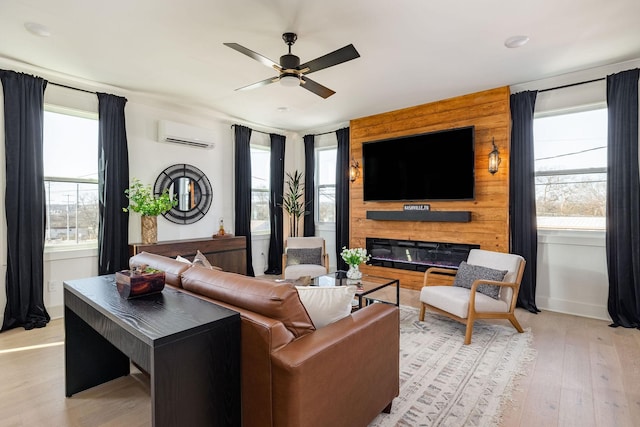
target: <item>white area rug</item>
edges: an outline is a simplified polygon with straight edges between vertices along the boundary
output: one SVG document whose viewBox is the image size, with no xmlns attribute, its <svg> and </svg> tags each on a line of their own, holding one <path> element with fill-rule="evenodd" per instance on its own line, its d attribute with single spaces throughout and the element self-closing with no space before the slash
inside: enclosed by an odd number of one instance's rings
<svg viewBox="0 0 640 427">
<path fill-rule="evenodd" d="M 515 378 L 524 371 L 524 364 L 535 358 L 535 353 L 531 346 L 531 333 L 528 329 L 520 335 L 508 322 L 506 326 L 476 321 L 471 344 L 467 346 L 463 345 L 465 326 L 445 317 L 428 312 L 423 323 L 418 321 L 418 310 L 410 307 L 401 307 L 400 320 L 400 394 L 393 402 L 391 414 L 380 414 L 369 427 L 414 426 L 492 426 L 498 424 L 502 406 L 509 398 Z"/>
</svg>

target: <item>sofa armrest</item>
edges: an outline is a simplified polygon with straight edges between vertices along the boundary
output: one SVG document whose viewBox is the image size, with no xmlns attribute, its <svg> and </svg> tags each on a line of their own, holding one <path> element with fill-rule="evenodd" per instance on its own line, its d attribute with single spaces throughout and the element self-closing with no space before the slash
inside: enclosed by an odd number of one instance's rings
<svg viewBox="0 0 640 427">
<path fill-rule="evenodd" d="M 378 303 L 366 307 L 341 320 L 302 337 L 277 350 L 272 353 L 274 409 L 274 425 L 287 426 L 366 425 L 390 404 L 399 391 L 399 310 L 396 306 Z"/>
</svg>

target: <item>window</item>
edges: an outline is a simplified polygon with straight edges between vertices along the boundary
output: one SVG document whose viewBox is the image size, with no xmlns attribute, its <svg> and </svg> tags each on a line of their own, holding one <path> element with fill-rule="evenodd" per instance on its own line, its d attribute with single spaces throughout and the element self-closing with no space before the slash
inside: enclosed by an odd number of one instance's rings
<svg viewBox="0 0 640 427">
<path fill-rule="evenodd" d="M 605 230 L 607 149 L 607 109 L 598 109 L 589 111 L 543 117 L 534 119 L 535 178 L 537 217 L 538 229 L 564 229 Z"/>
<path fill-rule="evenodd" d="M 98 121 L 95 115 L 78 113 L 74 115 L 52 111 L 44 111 L 44 135 L 43 144 L 45 188 L 46 194 L 46 222 L 45 245 L 50 248 L 76 247 L 82 245 L 97 247 L 98 226 Z"/>
<path fill-rule="evenodd" d="M 251 161 L 251 233 L 266 234 L 270 233 L 270 214 L 269 210 L 270 188 L 270 152 L 269 148 L 261 146 L 252 146 L 250 147 Z"/>
<path fill-rule="evenodd" d="M 328 149 L 320 149 L 316 150 L 316 162 L 315 166 L 316 172 L 316 200 L 318 201 L 316 205 L 316 222 L 319 224 L 335 223 L 335 215 L 336 170 L 337 148 L 330 148 Z"/>
</svg>

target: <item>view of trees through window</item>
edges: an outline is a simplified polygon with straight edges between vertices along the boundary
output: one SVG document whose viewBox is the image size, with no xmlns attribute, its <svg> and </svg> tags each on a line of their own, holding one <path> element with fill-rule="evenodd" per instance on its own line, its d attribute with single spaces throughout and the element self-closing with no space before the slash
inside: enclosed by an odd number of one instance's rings
<svg viewBox="0 0 640 427">
<path fill-rule="evenodd" d="M 607 146 L 607 109 L 586 111 L 538 118 L 534 119 L 535 159 L 536 175 L 535 179 L 537 218 L 538 228 L 605 230 Z"/>
<path fill-rule="evenodd" d="M 267 147 L 257 146 L 251 146 L 250 150 L 251 158 L 251 233 L 270 233 L 270 213 L 269 209 L 270 187 L 270 151 Z"/>
<path fill-rule="evenodd" d="M 336 175 L 336 170 L 337 148 L 331 148 L 329 149 L 318 149 L 316 152 L 316 184 L 317 194 L 315 207 L 317 211 L 317 223 L 335 223 L 335 195 L 336 187 L 335 183 Z"/>
<path fill-rule="evenodd" d="M 98 119 L 48 111 L 44 112 L 44 139 L 43 143 L 46 202 L 46 222 L 45 245 L 49 247 L 62 247 L 83 244 L 97 246 L 98 230 Z"/>
</svg>

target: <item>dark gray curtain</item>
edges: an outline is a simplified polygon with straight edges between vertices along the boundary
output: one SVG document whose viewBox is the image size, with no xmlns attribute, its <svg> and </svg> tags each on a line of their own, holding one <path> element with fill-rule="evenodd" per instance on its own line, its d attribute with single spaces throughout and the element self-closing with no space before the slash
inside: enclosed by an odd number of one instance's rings
<svg viewBox="0 0 640 427">
<path fill-rule="evenodd" d="M 4 92 L 4 112 L 6 167 L 6 186 L 5 203 L 7 227 L 7 256 L 6 289 L 7 304 L 5 309 L 2 330 L 21 326 L 27 329 L 46 326 L 50 319 L 43 302 L 43 260 L 45 229 L 45 196 L 43 158 L 43 99 L 47 81 L 41 78 L 11 71 L 0 70 L 0 77 Z"/>
<path fill-rule="evenodd" d="M 534 148 L 533 119 L 537 91 L 526 91 L 510 95 L 510 104 L 512 121 L 510 161 L 510 187 L 509 192 L 510 208 L 510 228 L 511 252 L 523 256 L 527 262 L 518 297 L 517 306 L 524 308 L 533 313 L 539 312 L 535 302 L 536 286 L 537 252 L 537 230 L 535 192 Z"/>
<path fill-rule="evenodd" d="M 638 157 L 638 84 L 640 69 L 635 69 L 607 76 L 608 134 L 608 148 L 606 229 L 606 246 L 609 283 L 608 310 L 613 322 L 611 326 L 640 328 L 640 183 Z"/>
<path fill-rule="evenodd" d="M 129 186 L 128 148 L 124 112 L 126 98 L 98 92 L 99 110 L 98 170 L 99 214 L 98 268 L 99 275 L 110 274 L 128 268 L 129 253 L 128 248 L 128 213 L 122 211 L 128 204 L 128 200 L 124 192 Z"/>
<path fill-rule="evenodd" d="M 343 128 L 336 131 L 337 139 L 336 181 L 336 252 L 337 268 L 340 270 L 347 270 L 348 266 L 341 258 L 340 253 L 343 247 L 349 247 L 349 172 L 350 147 L 349 128 Z"/>
<path fill-rule="evenodd" d="M 235 135 L 235 232 L 236 236 L 246 236 L 246 248 L 247 276 L 255 276 L 252 264 L 251 225 L 251 163 L 250 140 L 252 130 L 247 127 L 239 125 L 234 125 Z"/>
<path fill-rule="evenodd" d="M 306 213 L 304 217 L 304 223 L 303 236 L 308 237 L 315 236 L 315 205 L 314 201 L 315 189 L 315 152 L 314 145 L 315 135 L 306 135 L 303 137 L 305 153 L 305 184 L 304 189 Z"/>
<path fill-rule="evenodd" d="M 283 239 L 283 209 L 281 205 L 283 200 L 284 172 L 285 146 L 285 136 L 274 134 L 270 134 L 271 149 L 270 154 L 270 236 L 268 259 L 268 266 L 265 274 L 282 274 L 282 255 L 284 250 Z"/>
</svg>

